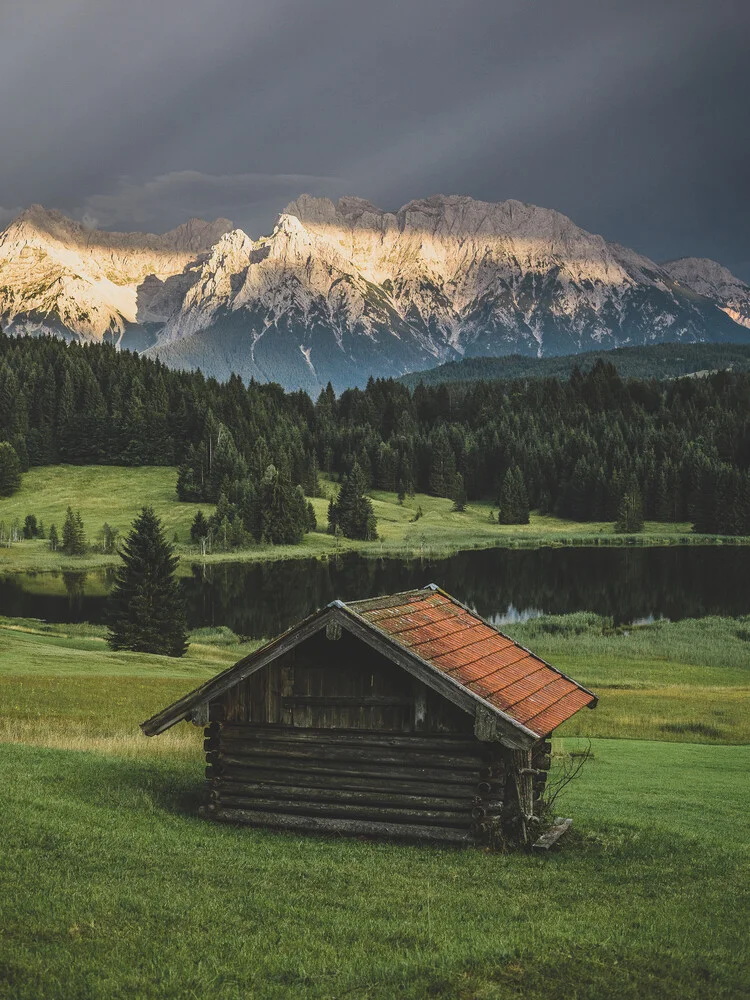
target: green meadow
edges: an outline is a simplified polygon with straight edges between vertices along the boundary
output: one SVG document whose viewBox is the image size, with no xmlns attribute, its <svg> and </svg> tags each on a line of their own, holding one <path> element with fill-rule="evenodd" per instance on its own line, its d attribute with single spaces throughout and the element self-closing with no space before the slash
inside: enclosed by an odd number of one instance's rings
<svg viewBox="0 0 750 1000">
<path fill-rule="evenodd" d="M 590 746 L 593 756 L 556 804 L 555 810 L 574 817 L 574 829 L 548 857 L 295 835 L 219 826 L 197 817 L 203 771 L 201 730 L 184 723 L 153 740 L 141 736 L 137 723 L 251 649 L 225 628 L 198 631 L 184 660 L 109 651 L 101 627 L 6 619 L 0 620 L 0 721 L 3 845 L 0 869 L 0 997 L 4 1000 L 98 1000 L 102 998 L 311 998 L 487 1000 L 601 1000 L 607 998 L 686 1000 L 745 998 L 750 987 L 746 926 L 748 864 L 750 619 L 707 619 L 618 630 L 591 614 L 539 619 L 507 629 L 599 693 L 599 708 L 577 714 L 554 739 L 554 767 L 560 767 L 567 754 Z"/>
<path fill-rule="evenodd" d="M 454 512 L 450 500 L 418 494 L 399 505 L 395 494 L 373 490 L 373 503 L 378 522 L 378 541 L 362 542 L 334 538 L 326 533 L 328 498 L 313 498 L 319 528 L 297 546 L 254 546 L 247 549 L 208 554 L 206 562 L 248 561 L 304 557 L 325 557 L 348 551 L 374 555 L 439 557 L 461 550 L 499 546 L 534 547 L 541 545 L 682 544 L 705 543 L 722 539 L 691 534 L 690 525 L 647 522 L 644 533 L 636 537 L 615 535 L 612 523 L 578 522 L 532 513 L 529 524 L 506 526 L 490 522 L 491 503 L 470 503 L 463 513 Z M 11 497 L 0 499 L 0 521 L 8 527 L 16 520 L 22 525 L 26 514 L 34 514 L 43 521 L 46 530 L 54 522 L 60 530 L 68 505 L 81 512 L 91 548 L 85 556 L 71 557 L 51 552 L 45 540 L 24 541 L 0 549 L 0 572 L 14 572 L 93 568 L 116 564 L 118 556 L 95 551 L 96 536 L 106 521 L 124 534 L 145 502 L 152 504 L 171 538 L 177 537 L 177 551 L 195 560 L 199 550 L 190 543 L 190 526 L 198 508 L 210 515 L 213 506 L 178 502 L 175 491 L 177 469 L 166 467 L 58 466 L 34 468 L 23 475 L 21 489 Z M 338 487 L 323 479 L 322 492 L 332 494 Z"/>
</svg>

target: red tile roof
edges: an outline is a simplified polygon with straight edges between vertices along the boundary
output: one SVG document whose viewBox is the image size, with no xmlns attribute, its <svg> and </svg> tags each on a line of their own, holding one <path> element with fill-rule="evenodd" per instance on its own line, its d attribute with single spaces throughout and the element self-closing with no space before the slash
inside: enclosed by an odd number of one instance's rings
<svg viewBox="0 0 750 1000">
<path fill-rule="evenodd" d="M 583 707 L 596 705 L 596 696 L 506 636 L 446 593 L 431 585 L 426 590 L 411 591 L 387 597 L 347 603 L 347 608 L 434 667 L 453 678 L 511 718 L 541 737 L 547 736 L 559 725 Z"/>
</svg>

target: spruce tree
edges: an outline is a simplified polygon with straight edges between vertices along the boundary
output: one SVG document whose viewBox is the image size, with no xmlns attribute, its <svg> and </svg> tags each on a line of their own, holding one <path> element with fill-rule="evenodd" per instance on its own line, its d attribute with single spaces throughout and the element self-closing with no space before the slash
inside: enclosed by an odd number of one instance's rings
<svg viewBox="0 0 750 1000">
<path fill-rule="evenodd" d="M 52 523 L 49 530 L 48 544 L 51 551 L 56 551 L 59 546 L 59 538 L 56 526 L 54 523 Z"/>
<path fill-rule="evenodd" d="M 190 534 L 191 538 L 194 543 L 199 543 L 201 539 L 207 537 L 209 530 L 209 525 L 202 511 L 200 509 L 196 514 L 190 528 Z"/>
<path fill-rule="evenodd" d="M 317 520 L 314 507 L 311 501 L 308 500 L 306 509 L 307 511 L 307 519 L 306 530 L 309 532 L 313 532 L 317 530 Z"/>
<path fill-rule="evenodd" d="M 86 542 L 83 522 L 79 511 L 74 514 L 72 508 L 68 506 L 62 532 L 62 551 L 68 555 L 79 555 L 85 553 Z"/>
<path fill-rule="evenodd" d="M 618 511 L 618 517 L 615 527 L 615 531 L 625 533 L 632 533 L 641 532 L 644 527 L 643 505 L 640 491 L 635 476 L 631 476 L 622 495 Z"/>
<path fill-rule="evenodd" d="M 259 541 L 274 544 L 300 544 L 307 529 L 308 515 L 304 495 L 300 487 L 295 487 L 287 475 L 273 465 L 269 465 L 264 474 L 259 487 L 257 498 Z"/>
<path fill-rule="evenodd" d="M 0 497 L 6 497 L 11 495 L 19 488 L 21 479 L 21 467 L 17 453 L 10 443 L 6 441 L 0 441 Z"/>
<path fill-rule="evenodd" d="M 498 501 L 498 524 L 529 524 L 529 504 L 528 497 L 521 472 L 517 465 L 508 469 L 504 477 Z"/>
<path fill-rule="evenodd" d="M 460 473 L 456 473 L 454 487 L 452 496 L 453 500 L 452 510 L 456 512 L 463 512 L 466 510 L 467 500 L 466 492 L 464 484 L 464 480 Z"/>
<path fill-rule="evenodd" d="M 177 657 L 183 656 L 188 646 L 184 604 L 180 593 L 175 571 L 179 561 L 166 537 L 161 524 L 152 507 L 144 507 L 133 523 L 121 551 L 122 564 L 117 573 L 114 588 L 109 599 L 109 643 L 112 648 L 167 655 Z"/>
<path fill-rule="evenodd" d="M 364 493 L 366 482 L 359 466 L 356 461 L 349 476 L 344 476 L 337 500 L 329 505 L 329 532 L 334 533 L 337 526 L 345 537 L 362 540 L 373 540 L 377 538 L 377 524 L 371 501 Z"/>
</svg>

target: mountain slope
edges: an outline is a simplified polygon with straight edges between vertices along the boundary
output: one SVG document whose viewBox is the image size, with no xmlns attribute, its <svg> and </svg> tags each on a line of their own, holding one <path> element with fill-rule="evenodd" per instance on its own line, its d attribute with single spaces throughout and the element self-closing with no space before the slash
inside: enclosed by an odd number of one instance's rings
<svg viewBox="0 0 750 1000">
<path fill-rule="evenodd" d="M 315 390 L 330 378 L 337 388 L 363 383 L 369 375 L 388 375 L 423 369 L 455 358 L 515 353 L 538 357 L 633 344 L 712 341 L 748 342 L 748 333 L 728 316 L 720 303 L 678 282 L 667 270 L 640 254 L 586 232 L 560 213 L 513 201 L 491 204 L 462 197 L 435 197 L 411 203 L 390 214 L 358 198 L 343 198 L 337 203 L 304 195 L 287 207 L 271 236 L 254 242 L 240 232 L 233 234 L 233 251 L 215 248 L 181 306 L 167 324 L 154 351 L 170 364 L 202 367 L 222 378 L 232 371 Z"/>
<path fill-rule="evenodd" d="M 329 200 L 304 196 L 286 208 L 309 228 L 335 243 L 373 281 L 391 284 L 395 303 L 404 317 L 416 314 L 440 344 L 447 341 L 463 355 L 498 354 L 513 350 L 531 354 L 561 354 L 593 347 L 674 340 L 731 339 L 742 334 L 717 314 L 716 306 L 677 284 L 670 274 L 645 257 L 583 230 L 561 213 L 514 201 L 493 204 L 458 196 L 438 196 L 406 204 L 397 214 L 386 213 L 357 198 L 341 199 L 335 207 Z"/>
<path fill-rule="evenodd" d="M 233 370 L 248 378 L 281 381 L 284 385 L 315 390 L 331 379 L 339 388 L 366 380 L 369 372 L 393 376 L 456 355 L 448 346 L 437 347 L 425 326 L 401 314 L 388 289 L 368 278 L 334 243 L 306 228 L 294 215 L 282 214 L 271 236 L 253 241 L 239 229 L 224 236 L 199 268 L 198 278 L 186 294 L 180 308 L 166 324 L 153 351 L 169 364 L 186 367 L 196 364 L 218 377 L 227 377 Z"/>
<path fill-rule="evenodd" d="M 233 373 L 315 391 L 330 379 L 337 389 L 366 382 L 368 376 L 395 376 L 463 358 L 517 354 L 533 358 L 664 342 L 750 343 L 750 289 L 717 264 L 692 258 L 663 265 L 584 230 L 559 212 L 513 201 L 494 204 L 457 196 L 437 196 L 411 202 L 392 214 L 354 196 L 332 201 L 303 195 L 287 207 L 270 235 L 255 240 L 223 219 L 210 224 L 196 220 L 163 235 L 92 232 L 59 214 L 33 206 L 0 234 L 0 324 L 14 332 L 50 331 L 87 340 L 111 338 L 123 346 L 146 347 L 173 367 L 198 368 L 224 379 Z"/>
<path fill-rule="evenodd" d="M 718 263 L 709 259 L 692 257 L 686 257 L 664 263 L 663 268 L 673 279 L 685 287 L 720 304 L 726 314 L 738 324 L 750 328 L 750 286 L 733 275 L 729 270 Z"/>
<path fill-rule="evenodd" d="M 231 225 L 226 219 L 210 223 L 195 219 L 163 235 L 136 233 L 114 233 L 89 230 L 58 212 L 34 204 L 10 224 L 0 236 L 0 323 L 8 332 L 23 333 L 49 332 L 86 340 L 114 339 L 118 343 L 142 339 L 148 323 L 161 325 L 179 303 L 192 279 L 182 273 L 195 261 L 196 255 L 210 248 Z M 178 295 L 165 298 L 165 284 L 177 277 Z"/>
</svg>

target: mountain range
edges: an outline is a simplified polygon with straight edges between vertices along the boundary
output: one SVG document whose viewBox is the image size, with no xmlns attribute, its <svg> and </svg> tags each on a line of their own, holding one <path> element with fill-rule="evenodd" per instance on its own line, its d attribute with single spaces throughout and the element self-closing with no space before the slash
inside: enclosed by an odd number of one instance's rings
<svg viewBox="0 0 750 1000">
<path fill-rule="evenodd" d="M 91 230 L 57 212 L 32 205 L 0 233 L 0 324 L 9 333 L 47 332 L 84 341 L 108 340 L 161 357 L 171 367 L 196 368 L 223 380 L 232 373 L 315 392 L 330 379 L 336 389 L 364 383 L 369 376 L 396 376 L 466 357 L 518 354 L 535 357 L 564 355 L 588 350 L 673 342 L 750 343 L 750 287 L 714 261 L 690 257 L 658 264 L 634 251 L 587 232 L 559 212 L 513 201 L 487 203 L 460 196 L 437 196 L 409 203 L 393 214 L 358 198 L 325 199 L 303 195 L 284 209 L 271 234 L 255 240 L 223 218 L 210 223 L 194 219 L 163 235 Z"/>
</svg>

